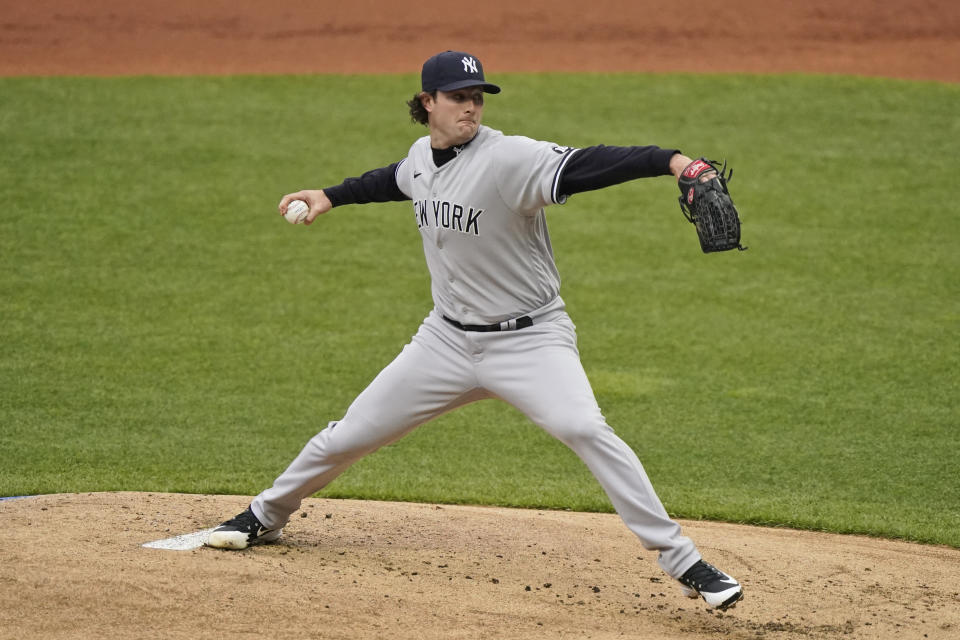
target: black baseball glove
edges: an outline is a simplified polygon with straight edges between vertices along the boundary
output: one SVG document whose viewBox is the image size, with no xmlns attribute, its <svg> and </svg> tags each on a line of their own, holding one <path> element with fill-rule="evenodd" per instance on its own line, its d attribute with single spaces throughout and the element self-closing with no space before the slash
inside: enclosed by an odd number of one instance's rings
<svg viewBox="0 0 960 640">
<path fill-rule="evenodd" d="M 687 220 L 695 225 L 702 251 L 706 253 L 730 250 L 736 248 L 742 251 L 747 248 L 740 245 L 740 218 L 728 191 L 727 183 L 732 175 L 732 169 L 725 175 L 727 167 L 725 161 L 722 169 L 717 168 L 714 162 L 702 157 L 689 164 L 682 173 L 677 183 L 682 194 L 679 199 L 681 210 Z"/>
</svg>

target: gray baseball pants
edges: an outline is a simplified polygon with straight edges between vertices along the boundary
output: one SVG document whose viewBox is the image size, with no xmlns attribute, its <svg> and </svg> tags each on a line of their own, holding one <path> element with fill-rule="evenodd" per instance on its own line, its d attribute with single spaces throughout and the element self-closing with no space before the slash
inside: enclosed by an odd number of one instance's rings
<svg viewBox="0 0 960 640">
<path fill-rule="evenodd" d="M 250 507 L 266 528 L 281 528 L 301 505 L 301 501 L 326 486 L 358 459 L 398 439 L 420 425 L 455 408 L 485 398 L 499 398 L 512 405 L 575 452 L 598 480 L 621 518 L 646 549 L 659 551 L 658 565 L 675 579 L 701 558 L 697 548 L 667 514 L 635 453 L 605 422 L 578 356 L 575 328 L 559 299 L 534 315 L 534 326 L 514 331 L 492 332 L 465 332 L 446 323 L 436 311 L 431 312 L 409 344 L 351 404 L 344 417 L 314 436 L 272 486 L 254 499 Z"/>
</svg>

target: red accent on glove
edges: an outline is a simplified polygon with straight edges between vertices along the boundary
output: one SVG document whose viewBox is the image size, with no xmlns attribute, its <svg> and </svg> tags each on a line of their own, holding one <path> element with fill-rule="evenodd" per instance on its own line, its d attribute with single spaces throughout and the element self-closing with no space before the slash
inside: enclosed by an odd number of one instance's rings
<svg viewBox="0 0 960 640">
<path fill-rule="evenodd" d="M 687 178 L 694 178 L 704 171 L 706 169 L 711 169 L 710 165 L 702 159 L 699 159 L 692 162 L 684 171 L 682 175 Z"/>
</svg>

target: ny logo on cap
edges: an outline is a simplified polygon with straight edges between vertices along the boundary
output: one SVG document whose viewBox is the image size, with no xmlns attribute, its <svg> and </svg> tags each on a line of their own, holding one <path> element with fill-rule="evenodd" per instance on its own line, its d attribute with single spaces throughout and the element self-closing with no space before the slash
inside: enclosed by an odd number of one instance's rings
<svg viewBox="0 0 960 640">
<path fill-rule="evenodd" d="M 464 67 L 464 72 L 478 73 L 476 60 L 472 57 L 464 56 L 461 61 Z"/>
</svg>

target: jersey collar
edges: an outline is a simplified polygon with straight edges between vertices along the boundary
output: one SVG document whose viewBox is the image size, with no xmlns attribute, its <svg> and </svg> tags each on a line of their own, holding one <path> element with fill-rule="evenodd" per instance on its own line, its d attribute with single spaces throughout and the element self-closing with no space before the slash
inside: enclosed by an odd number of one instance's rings
<svg viewBox="0 0 960 640">
<path fill-rule="evenodd" d="M 479 135 L 479 129 L 477 135 L 461 145 L 457 145 L 442 149 L 431 148 L 434 164 L 439 168 L 460 155 Z"/>
</svg>

